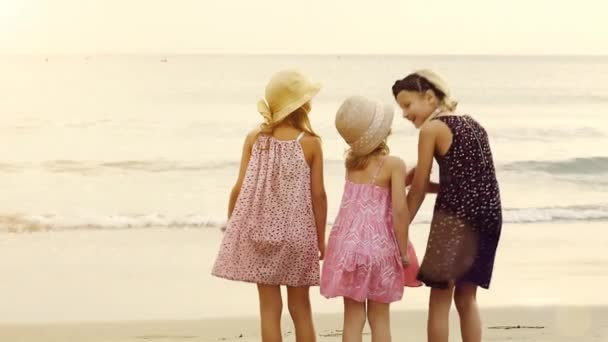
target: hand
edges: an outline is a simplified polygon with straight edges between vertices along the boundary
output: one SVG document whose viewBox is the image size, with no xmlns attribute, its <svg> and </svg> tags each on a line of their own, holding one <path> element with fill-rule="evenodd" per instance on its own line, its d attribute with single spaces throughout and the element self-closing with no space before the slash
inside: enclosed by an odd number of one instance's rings
<svg viewBox="0 0 608 342">
<path fill-rule="evenodd" d="M 406 187 L 411 185 L 412 184 L 415 173 L 416 167 L 414 167 L 407 172 L 405 181 Z"/>
<path fill-rule="evenodd" d="M 404 267 L 408 267 L 410 264 L 409 257 L 406 255 L 402 255 L 401 258 L 403 266 Z"/>
</svg>

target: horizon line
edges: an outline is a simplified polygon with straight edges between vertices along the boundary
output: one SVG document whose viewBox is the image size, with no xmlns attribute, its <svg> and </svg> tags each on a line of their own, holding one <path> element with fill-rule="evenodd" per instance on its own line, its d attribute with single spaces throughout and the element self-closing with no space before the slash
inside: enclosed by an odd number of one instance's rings
<svg viewBox="0 0 608 342">
<path fill-rule="evenodd" d="M 0 52 L 0 56 L 240 56 L 263 57 L 296 57 L 300 56 L 305 57 L 311 56 L 316 57 L 334 57 L 341 56 L 350 57 L 373 56 L 417 57 L 608 57 L 608 54 L 597 54 L 553 53 L 430 53 L 426 54 L 420 53 L 414 53 L 410 54 L 402 53 L 255 53 L 247 52 L 243 53 L 233 52 L 224 53 L 216 52 L 198 52 L 194 53 L 182 52 L 173 52 L 169 53 L 165 52 L 103 52 L 87 53 L 83 52 L 65 53 L 61 52 L 47 53 L 38 52 L 24 53 L 4 53 Z"/>
</svg>

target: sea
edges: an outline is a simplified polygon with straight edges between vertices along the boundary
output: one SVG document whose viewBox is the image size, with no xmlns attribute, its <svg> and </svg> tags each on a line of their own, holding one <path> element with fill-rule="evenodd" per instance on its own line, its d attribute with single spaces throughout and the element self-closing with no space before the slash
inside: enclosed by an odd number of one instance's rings
<svg viewBox="0 0 608 342">
<path fill-rule="evenodd" d="M 445 78 L 459 104 L 459 111 L 475 117 L 488 131 L 501 190 L 505 223 L 546 224 L 565 222 L 608 221 L 608 56 L 423 56 L 387 55 L 0 55 L 0 233 L 41 233 L 58 230 L 102 230 L 159 228 L 176 229 L 216 229 L 226 221 L 229 192 L 237 177 L 242 147 L 246 134 L 262 122 L 255 103 L 263 97 L 265 85 L 274 72 L 293 67 L 324 86 L 312 103 L 310 118 L 314 130 L 321 136 L 324 150 L 325 182 L 329 203 L 329 224 L 336 215 L 343 189 L 345 144 L 334 127 L 334 116 L 343 99 L 351 95 L 362 95 L 393 105 L 396 113 L 388 143 L 392 154 L 404 159 L 409 168 L 417 163 L 417 130 L 403 117 L 390 92 L 394 81 L 421 67 L 433 69 Z M 428 196 L 415 222 L 424 225 L 430 220 L 434 198 Z M 435 166 L 432 177 L 439 177 Z"/>
</svg>

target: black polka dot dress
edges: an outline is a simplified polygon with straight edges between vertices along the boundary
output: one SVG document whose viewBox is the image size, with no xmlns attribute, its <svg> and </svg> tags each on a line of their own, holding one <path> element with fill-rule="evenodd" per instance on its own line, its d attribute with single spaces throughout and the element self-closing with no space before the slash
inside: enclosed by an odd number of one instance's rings
<svg viewBox="0 0 608 342">
<path fill-rule="evenodd" d="M 435 155 L 440 171 L 440 189 L 437 196 L 426 251 L 417 277 L 428 286 L 438 288 L 446 288 L 452 284 L 472 283 L 486 289 L 490 286 L 497 247 L 501 233 L 502 217 L 500 194 L 487 133 L 479 123 L 469 116 L 452 115 L 438 117 L 433 120 L 440 120 L 449 127 L 453 135 L 452 145 L 444 156 Z"/>
</svg>

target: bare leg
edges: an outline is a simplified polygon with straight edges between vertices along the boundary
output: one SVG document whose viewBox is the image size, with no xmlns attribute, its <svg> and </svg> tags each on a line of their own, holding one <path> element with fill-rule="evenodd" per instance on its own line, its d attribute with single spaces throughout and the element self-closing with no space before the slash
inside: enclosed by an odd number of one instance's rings
<svg viewBox="0 0 608 342">
<path fill-rule="evenodd" d="M 380 303 L 369 300 L 368 305 L 367 315 L 371 330 L 372 338 L 372 342 L 391 342 L 390 313 L 390 304 L 384 303 Z"/>
<path fill-rule="evenodd" d="M 362 340 L 363 329 L 366 321 L 366 310 L 365 303 L 355 301 L 349 298 L 344 297 L 344 314 L 343 333 L 342 342 L 361 342 Z"/>
<path fill-rule="evenodd" d="M 448 342 L 449 332 L 449 313 L 451 305 L 454 288 L 452 287 L 445 289 L 432 288 L 431 290 L 429 302 L 429 310 L 427 326 L 427 334 L 429 342 Z"/>
<path fill-rule="evenodd" d="M 477 285 L 470 283 L 465 283 L 467 284 L 458 285 L 455 290 L 454 299 L 460 320 L 461 333 L 463 342 L 481 342 L 482 333 L 481 328 L 481 320 L 476 300 Z"/>
<path fill-rule="evenodd" d="M 262 342 L 282 342 L 281 325 L 282 301 L 280 287 L 268 285 L 258 284 L 258 289 L 260 308 Z"/>
<path fill-rule="evenodd" d="M 309 287 L 291 287 L 287 286 L 288 302 L 288 309 L 294 323 L 295 330 L 296 342 L 316 342 L 316 336 L 314 328 L 311 306 L 309 296 Z"/>
</svg>

